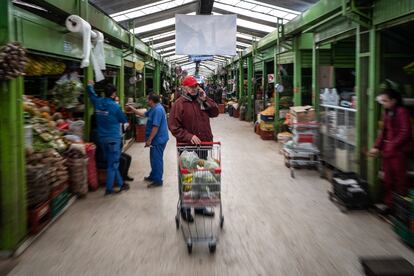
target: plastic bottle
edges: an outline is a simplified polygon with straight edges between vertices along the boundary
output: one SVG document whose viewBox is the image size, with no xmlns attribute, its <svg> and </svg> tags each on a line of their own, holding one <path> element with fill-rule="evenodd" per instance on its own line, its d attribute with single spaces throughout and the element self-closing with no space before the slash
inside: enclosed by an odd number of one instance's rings
<svg viewBox="0 0 414 276">
<path fill-rule="evenodd" d="M 325 87 L 324 92 L 322 95 L 323 100 L 323 104 L 328 105 L 330 105 L 330 93 L 328 88 L 326 88 Z"/>
<path fill-rule="evenodd" d="M 339 96 L 337 92 L 336 88 L 332 88 L 330 97 L 331 101 L 331 105 L 338 106 L 339 104 Z"/>
</svg>

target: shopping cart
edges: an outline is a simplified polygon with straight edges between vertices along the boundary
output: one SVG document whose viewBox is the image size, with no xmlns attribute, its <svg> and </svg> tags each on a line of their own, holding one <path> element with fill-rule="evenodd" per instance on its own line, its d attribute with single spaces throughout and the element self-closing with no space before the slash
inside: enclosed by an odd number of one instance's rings
<svg viewBox="0 0 414 276">
<path fill-rule="evenodd" d="M 295 123 L 290 125 L 293 135 L 292 139 L 290 143 L 286 143 L 283 149 L 283 153 L 285 161 L 285 166 L 291 169 L 291 177 L 295 179 L 295 168 L 315 168 L 321 170 L 320 152 L 317 146 L 318 135 L 319 131 L 319 123 Z"/>
<path fill-rule="evenodd" d="M 219 206 L 218 225 L 223 229 L 224 219 L 222 211 L 221 192 L 221 144 L 218 142 L 206 142 L 199 145 L 178 144 L 177 146 L 179 199 L 177 204 L 176 225 L 177 229 L 181 227 L 184 239 L 186 243 L 189 254 L 191 254 L 193 244 L 198 243 L 207 243 L 209 248 L 210 253 L 214 253 L 216 249 L 218 229 L 215 217 L 198 217 L 194 216 L 194 223 L 184 222 L 181 218 L 181 208 L 187 208 L 192 211 L 195 208 L 210 208 L 214 211 L 215 207 Z"/>
</svg>

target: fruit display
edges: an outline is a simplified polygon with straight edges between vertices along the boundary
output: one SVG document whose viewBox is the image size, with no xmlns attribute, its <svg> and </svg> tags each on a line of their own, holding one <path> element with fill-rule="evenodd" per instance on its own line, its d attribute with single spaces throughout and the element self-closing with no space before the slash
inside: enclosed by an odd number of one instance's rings
<svg viewBox="0 0 414 276">
<path fill-rule="evenodd" d="M 25 68 L 25 73 L 27 76 L 31 76 L 54 75 L 60 75 L 64 73 L 66 68 L 66 67 L 65 63 L 59 62 L 56 61 L 50 58 L 44 57 L 29 57 L 28 62 Z"/>
<path fill-rule="evenodd" d="M 78 98 L 84 90 L 83 84 L 78 81 L 72 80 L 67 80 L 60 82 L 56 83 L 55 87 L 49 92 L 52 98 L 53 103 L 55 104 L 57 108 L 64 108 L 69 109 L 77 107 L 79 104 Z"/>
<path fill-rule="evenodd" d="M 24 105 L 24 111 L 27 116 L 26 120 L 26 124 L 32 125 L 33 133 L 33 142 L 32 149 L 36 152 L 40 152 L 51 148 L 57 150 L 58 152 L 62 152 L 66 150 L 68 146 L 68 142 L 62 137 L 63 133 L 58 127 L 61 126 L 58 124 L 64 124 L 64 121 L 58 122 L 62 119 L 60 113 L 55 113 L 51 116 L 50 114 L 51 108 L 47 105 L 47 101 L 41 101 L 41 104 L 37 99 L 25 97 L 23 107 Z M 45 103 L 46 102 L 46 105 L 42 105 Z"/>
<path fill-rule="evenodd" d="M 261 115 L 270 116 L 274 116 L 275 112 L 275 110 L 274 106 L 270 106 L 261 112 L 260 113 Z"/>
<path fill-rule="evenodd" d="M 24 71 L 27 61 L 26 52 L 25 48 L 22 47 L 20 43 L 16 42 L 12 42 L 0 48 L 0 80 L 10 80 L 16 78 L 17 76 L 24 75 Z"/>
</svg>

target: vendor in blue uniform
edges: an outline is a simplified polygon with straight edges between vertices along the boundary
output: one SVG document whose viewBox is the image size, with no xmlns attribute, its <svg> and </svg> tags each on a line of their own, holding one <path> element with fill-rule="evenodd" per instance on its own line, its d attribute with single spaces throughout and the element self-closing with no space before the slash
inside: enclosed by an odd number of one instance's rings
<svg viewBox="0 0 414 276">
<path fill-rule="evenodd" d="M 151 172 L 148 177 L 145 177 L 144 180 L 150 182 L 147 188 L 160 187 L 163 185 L 163 154 L 167 143 L 169 139 L 166 113 L 160 102 L 160 97 L 155 94 L 149 94 L 148 99 L 148 104 L 150 108 L 146 113 L 142 112 L 130 106 L 130 109 L 137 115 L 142 117 L 144 116 L 148 118 L 145 131 L 146 141 L 145 147 L 150 147 L 150 154 Z"/>
<path fill-rule="evenodd" d="M 106 195 L 120 192 L 120 191 L 129 189 L 129 185 L 124 183 L 119 171 L 119 164 L 121 152 L 121 143 L 120 124 L 127 123 L 127 117 L 122 111 L 119 105 L 115 101 L 117 89 L 112 85 L 108 84 L 105 89 L 105 98 L 99 97 L 96 94 L 94 90 L 94 82 L 90 80 L 88 83 L 87 89 L 89 97 L 95 109 L 96 122 L 99 142 L 103 150 L 107 162 Z M 113 186 L 115 179 L 118 187 L 114 189 Z"/>
</svg>

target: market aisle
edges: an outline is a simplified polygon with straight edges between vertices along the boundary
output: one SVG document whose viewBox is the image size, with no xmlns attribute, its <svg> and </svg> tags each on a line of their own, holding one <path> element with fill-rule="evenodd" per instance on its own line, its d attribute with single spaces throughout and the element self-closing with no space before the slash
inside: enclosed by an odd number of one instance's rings
<svg viewBox="0 0 414 276">
<path fill-rule="evenodd" d="M 11 275 L 222 275 L 363 275 L 358 261 L 359 256 L 399 254 L 414 263 L 414 253 L 398 240 L 389 226 L 368 213 L 343 214 L 328 200 L 326 191 L 330 184 L 320 179 L 316 173 L 311 171 L 298 171 L 296 180 L 292 180 L 277 150 L 277 144 L 271 141 L 263 141 L 254 133 L 250 124 L 223 115 L 212 122 L 216 139 L 223 142 L 223 189 L 225 224 L 215 256 L 209 255 L 207 246 L 193 248 L 193 254 L 189 257 L 180 231 L 176 232 L 174 218 L 177 198 L 175 142 L 171 142 L 166 151 L 166 167 L 165 188 L 148 190 L 141 180 L 148 171 L 148 150 L 143 148 L 143 144 L 135 144 L 129 151 L 134 157 L 132 173 L 136 180 L 128 193 L 105 199 L 102 190 L 88 195 L 87 199 L 80 200 L 30 248 L 25 253 Z"/>
</svg>

